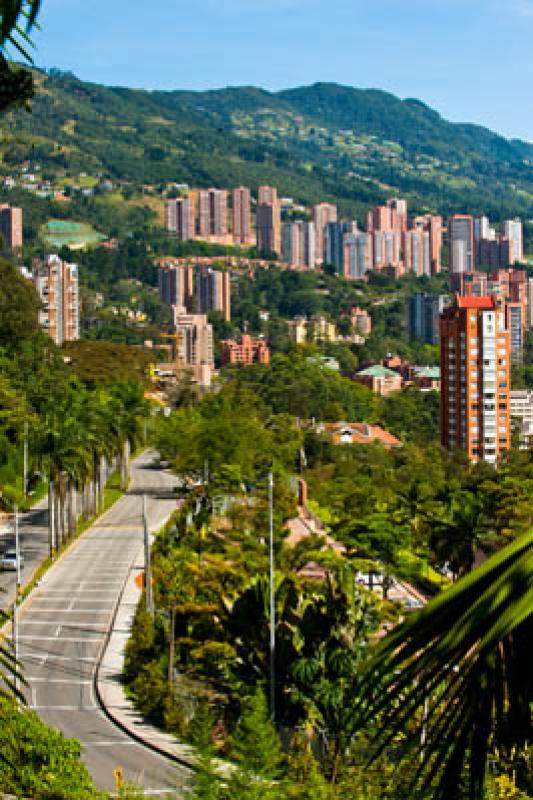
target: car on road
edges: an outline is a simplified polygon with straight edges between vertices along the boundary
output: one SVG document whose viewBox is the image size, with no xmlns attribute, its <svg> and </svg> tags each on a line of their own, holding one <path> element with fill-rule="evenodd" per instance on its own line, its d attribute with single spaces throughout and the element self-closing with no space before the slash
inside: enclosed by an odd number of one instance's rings
<svg viewBox="0 0 533 800">
<path fill-rule="evenodd" d="M 17 571 L 17 556 L 16 551 L 13 549 L 5 551 L 0 561 L 0 568 L 5 571 Z M 20 569 L 24 569 L 24 558 L 22 554 L 19 554 L 19 563 Z"/>
</svg>

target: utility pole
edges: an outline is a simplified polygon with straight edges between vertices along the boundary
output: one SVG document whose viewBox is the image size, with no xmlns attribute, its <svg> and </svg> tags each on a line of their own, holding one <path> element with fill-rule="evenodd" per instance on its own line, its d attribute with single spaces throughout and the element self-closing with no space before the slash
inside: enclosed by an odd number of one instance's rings
<svg viewBox="0 0 533 800">
<path fill-rule="evenodd" d="M 142 513 L 143 519 L 144 546 L 145 556 L 145 579 L 146 609 L 150 616 L 154 614 L 151 575 L 150 545 L 149 536 L 146 502 L 146 495 L 143 493 L 143 509 Z"/>
<path fill-rule="evenodd" d="M 21 576 L 20 553 L 19 530 L 18 505 L 14 505 L 14 517 L 15 539 L 16 567 L 16 600 L 18 601 L 19 596 L 21 587 Z"/>
<path fill-rule="evenodd" d="M 24 445 L 23 476 L 23 489 L 24 497 L 27 498 L 28 480 L 28 439 L 29 431 L 28 422 L 25 422 L 24 429 Z"/>
<path fill-rule="evenodd" d="M 14 658 L 17 663 L 18 661 L 18 627 L 17 612 L 18 598 L 15 598 L 12 609 L 12 640 Z M 19 689 L 18 664 L 16 665 L 15 682 L 15 688 L 17 692 Z"/>
<path fill-rule="evenodd" d="M 273 487 L 274 485 L 272 471 L 268 476 L 268 494 L 269 516 L 269 579 L 270 633 L 270 709 L 272 722 L 275 720 L 275 647 L 276 643 L 275 634 L 275 576 L 274 553 L 274 532 L 273 509 Z"/>
</svg>

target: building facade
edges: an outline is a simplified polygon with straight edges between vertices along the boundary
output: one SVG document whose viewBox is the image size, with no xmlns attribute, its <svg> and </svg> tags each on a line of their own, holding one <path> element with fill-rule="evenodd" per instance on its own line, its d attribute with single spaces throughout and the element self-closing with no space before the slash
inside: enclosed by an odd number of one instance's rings
<svg viewBox="0 0 533 800">
<path fill-rule="evenodd" d="M 211 311 L 219 311 L 227 321 L 231 321 L 231 290 L 230 275 L 229 271 L 216 270 L 207 268 L 201 268 L 197 276 L 197 305 L 199 313 L 203 314 L 207 314 Z"/>
<path fill-rule="evenodd" d="M 312 207 L 312 220 L 314 224 L 316 241 L 316 262 L 319 266 L 325 262 L 325 229 L 328 224 L 337 222 L 337 206 L 329 203 L 320 203 Z"/>
<path fill-rule="evenodd" d="M 232 230 L 233 238 L 235 243 L 245 245 L 250 243 L 251 239 L 251 195 L 249 187 L 238 187 L 233 189 L 232 194 Z"/>
<path fill-rule="evenodd" d="M 317 263 L 316 231 L 314 222 L 299 221 L 284 224 L 282 231 L 282 258 L 286 263 L 295 268 L 301 268 L 314 269 Z"/>
<path fill-rule="evenodd" d="M 222 340 L 220 343 L 221 361 L 222 365 L 233 364 L 248 366 L 255 363 L 266 364 L 270 363 L 270 351 L 264 339 L 251 337 L 249 334 L 243 334 L 240 341 L 234 340 Z"/>
<path fill-rule="evenodd" d="M 474 243 L 474 224 L 472 215 L 466 215 L 456 214 L 449 218 L 448 227 L 449 255 L 449 269 L 450 273 L 465 273 L 472 272 L 475 266 Z"/>
<path fill-rule="evenodd" d="M 256 243 L 259 253 L 274 253 L 279 255 L 281 252 L 281 219 L 279 202 L 276 198 L 275 201 L 270 203 L 265 203 L 259 202 L 256 211 Z M 260 187 L 264 190 L 271 187 Z"/>
<path fill-rule="evenodd" d="M 193 196 L 188 197 L 181 197 L 167 201 L 166 206 L 166 227 L 167 231 L 176 235 L 178 239 L 185 241 L 195 239 L 195 206 Z"/>
<path fill-rule="evenodd" d="M 454 304 L 442 312 L 440 333 L 441 343 L 441 443 L 449 450 L 457 448 L 464 450 L 472 461 L 482 460 L 494 464 L 511 445 L 510 410 L 510 335 L 506 325 L 504 309 L 499 309 L 493 297 L 456 297 Z"/>
<path fill-rule="evenodd" d="M 407 334 L 410 341 L 419 340 L 432 345 L 438 345 L 440 340 L 440 317 L 445 308 L 449 305 L 451 299 L 446 295 L 431 295 L 420 293 L 408 297 L 406 301 L 406 324 Z"/>
<path fill-rule="evenodd" d="M 214 368 L 213 330 L 205 314 L 177 314 L 175 318 L 175 329 L 178 337 L 176 359 L 177 371 L 186 370 L 190 371 L 198 384 L 204 386 L 210 386 Z"/>
<path fill-rule="evenodd" d="M 45 262 L 36 266 L 33 275 L 32 280 L 43 305 L 39 313 L 39 321 L 41 325 L 55 343 L 60 346 L 66 342 L 78 340 L 80 335 L 79 316 L 78 270 L 77 264 L 71 264 L 63 261 L 57 256 L 51 254 Z"/>
<path fill-rule="evenodd" d="M 161 301 L 171 306 L 175 306 L 179 313 L 184 313 L 192 310 L 194 291 L 194 269 L 190 266 L 169 264 L 160 265 L 159 269 L 158 278 L 159 294 Z"/>
<path fill-rule="evenodd" d="M 8 204 L 0 204 L 0 251 L 10 253 L 20 249 L 23 243 L 22 220 L 22 208 L 10 207 Z"/>
</svg>

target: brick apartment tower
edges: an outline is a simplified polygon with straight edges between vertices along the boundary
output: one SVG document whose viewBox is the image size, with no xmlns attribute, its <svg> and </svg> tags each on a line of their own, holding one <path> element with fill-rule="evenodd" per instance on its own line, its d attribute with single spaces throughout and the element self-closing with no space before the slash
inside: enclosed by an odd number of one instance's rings
<svg viewBox="0 0 533 800">
<path fill-rule="evenodd" d="M 199 237 L 205 239 L 213 236 L 222 237 L 227 235 L 228 229 L 227 190 L 221 190 L 213 188 L 205 190 L 199 190 L 197 194 L 197 233 Z"/>
<path fill-rule="evenodd" d="M 324 263 L 325 255 L 325 229 L 327 224 L 337 222 L 337 206 L 329 203 L 320 203 L 312 207 L 312 219 L 315 226 L 315 236 L 316 262 L 319 266 Z"/>
<path fill-rule="evenodd" d="M 259 252 L 273 252 L 279 255 L 281 251 L 281 220 L 280 205 L 276 188 L 269 186 L 260 186 L 258 192 L 258 200 L 256 222 L 256 226 L 257 248 Z"/>
<path fill-rule="evenodd" d="M 0 204 L 0 234 L 1 240 L 0 247 L 0 251 L 8 252 L 12 252 L 21 248 L 23 243 L 22 228 L 22 210 L 5 204 Z"/>
<path fill-rule="evenodd" d="M 239 187 L 232 190 L 232 230 L 234 242 L 238 244 L 249 244 L 251 235 L 251 195 L 249 187 Z"/>
<path fill-rule="evenodd" d="M 506 327 L 504 308 L 498 308 L 494 297 L 466 297 L 456 296 L 454 304 L 442 312 L 440 327 L 441 351 L 441 443 L 448 449 L 458 448 L 464 450 L 472 461 L 482 460 L 495 464 L 503 452 L 511 447 L 510 404 L 510 334 Z"/>
<path fill-rule="evenodd" d="M 166 225 L 167 231 L 176 235 L 178 239 L 185 241 L 195 239 L 195 204 L 193 196 L 169 200 L 166 205 Z"/>
<path fill-rule="evenodd" d="M 57 256 L 51 255 L 45 263 L 37 266 L 34 273 L 33 282 L 42 302 L 43 306 L 39 313 L 39 322 L 54 342 L 59 346 L 66 342 L 79 339 L 79 310 L 78 287 L 78 272 L 77 265 L 64 262 Z"/>
<path fill-rule="evenodd" d="M 179 265 L 167 264 L 163 264 L 159 269 L 158 277 L 159 293 L 161 301 L 169 305 L 174 306 L 181 312 L 192 310 L 193 302 L 194 280 L 194 272 L 192 267 Z"/>
</svg>

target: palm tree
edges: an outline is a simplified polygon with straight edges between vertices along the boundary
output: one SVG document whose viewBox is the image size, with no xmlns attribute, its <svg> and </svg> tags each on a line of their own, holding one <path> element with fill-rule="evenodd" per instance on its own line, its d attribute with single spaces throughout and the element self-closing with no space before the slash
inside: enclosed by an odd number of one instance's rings
<svg viewBox="0 0 533 800">
<path fill-rule="evenodd" d="M 18 57 L 23 59 L 29 64 L 33 63 L 28 50 L 33 46 L 28 34 L 36 22 L 36 18 L 40 8 L 41 0 L 0 0 L 0 112 L 5 110 L 11 106 L 27 103 L 33 94 L 33 78 L 31 72 L 9 62 L 8 54 L 9 50 Z"/>
<path fill-rule="evenodd" d="M 376 725 L 374 758 L 404 737 L 403 755 L 418 751 L 420 767 L 413 779 L 413 789 L 431 790 L 432 800 L 461 797 L 460 787 L 466 785 L 471 800 L 480 800 L 483 796 L 488 761 L 494 752 L 510 760 L 531 745 L 533 730 L 531 710 L 533 699 L 533 673 L 531 669 L 531 648 L 533 640 L 533 530 L 515 540 L 399 626 L 381 642 L 362 674 L 355 714 L 358 725 Z"/>
</svg>

